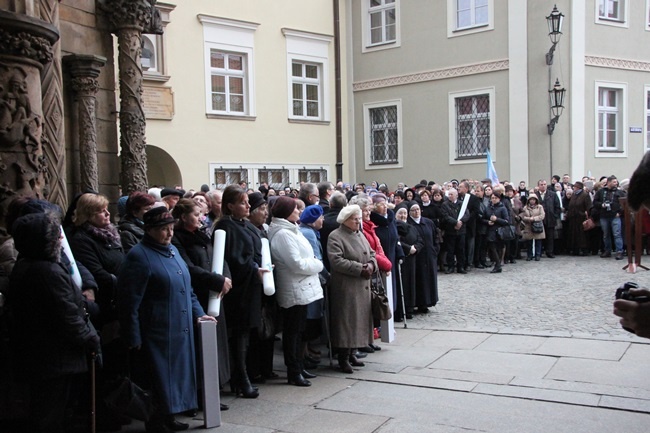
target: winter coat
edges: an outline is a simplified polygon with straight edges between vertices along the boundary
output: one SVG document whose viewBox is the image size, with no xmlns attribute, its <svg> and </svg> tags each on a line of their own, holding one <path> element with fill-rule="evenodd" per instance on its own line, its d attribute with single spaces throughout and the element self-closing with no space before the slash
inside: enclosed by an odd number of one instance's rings
<svg viewBox="0 0 650 433">
<path fill-rule="evenodd" d="M 394 211 L 387 208 L 387 215 L 383 216 L 375 212 L 370 212 L 370 219 L 375 225 L 375 234 L 379 239 L 385 254 L 392 264 L 392 271 L 396 271 L 397 262 L 405 257 L 399 242 L 399 234 L 398 234 Z M 397 287 L 396 272 L 391 272 L 392 285 L 393 289 L 393 299 L 396 299 L 397 291 Z"/>
<path fill-rule="evenodd" d="M 588 234 L 583 229 L 582 223 L 587 219 L 587 214 L 592 205 L 591 196 L 582 190 L 576 189 L 570 199 L 567 208 L 567 217 L 565 225 L 567 229 L 565 236 L 567 249 L 575 251 L 579 249 L 587 250 L 589 246 Z"/>
<path fill-rule="evenodd" d="M 417 255 L 424 247 L 424 242 L 415 226 L 402 221 L 397 221 L 397 227 L 400 237 L 400 241 L 405 257 L 400 267 L 401 273 L 401 277 L 399 280 L 403 286 L 405 305 L 409 310 L 415 307 L 415 292 L 416 270 L 416 259 Z M 417 250 L 414 254 L 409 254 L 412 246 Z"/>
<path fill-rule="evenodd" d="M 213 252 L 212 243 L 209 237 L 199 230 L 192 232 L 179 228 L 174 231 L 172 243 L 176 248 L 188 267 L 193 290 L 203 310 L 208 311 L 210 291 L 221 292 L 226 277 L 230 275 L 227 265 L 224 261 L 224 276 L 212 272 L 212 262 Z M 220 313 L 216 318 L 218 323 L 217 328 L 217 337 L 219 376 L 220 383 L 227 383 L 230 379 L 230 366 L 227 325 L 225 308 L 221 308 Z"/>
<path fill-rule="evenodd" d="M 98 291 L 96 299 L 101 311 L 100 315 L 103 325 L 117 319 L 116 303 L 117 289 L 117 274 L 121 264 L 125 257 L 122 247 L 117 243 L 106 241 L 95 236 L 83 226 L 75 228 L 73 235 L 69 239 L 70 246 L 75 259 L 83 264 L 97 281 Z M 104 333 L 103 336 L 104 343 L 108 342 Z"/>
<path fill-rule="evenodd" d="M 322 262 L 314 256 L 312 246 L 300 231 L 297 225 L 283 218 L 273 218 L 269 228 L 269 239 L 272 259 L 275 266 L 274 270 L 276 290 L 276 299 L 280 308 L 288 308 L 298 305 L 306 305 L 324 297 L 318 274 L 323 268 Z"/>
<path fill-rule="evenodd" d="M 593 202 L 594 211 L 595 211 L 599 218 L 614 218 L 618 213 L 619 217 L 623 215 L 622 206 L 619 199 L 626 196 L 625 191 L 618 188 L 611 189 L 606 187 L 599 190 L 595 195 Z M 609 208 L 603 206 L 605 203 L 609 203 Z"/>
<path fill-rule="evenodd" d="M 380 241 L 375 232 L 375 224 L 371 221 L 363 221 L 363 232 L 371 248 L 375 251 L 375 255 L 380 271 L 385 273 L 392 271 L 392 264 L 384 252 L 383 248 Z"/>
<path fill-rule="evenodd" d="M 232 288 L 223 299 L 228 327 L 248 329 L 260 327 L 261 322 L 261 308 L 263 288 L 261 280 L 258 276 L 258 271 L 261 264 L 261 231 L 248 221 L 235 219 L 230 216 L 222 216 L 215 226 L 215 230 L 220 229 L 226 231 L 225 261 L 228 265 L 231 274 Z"/>
<path fill-rule="evenodd" d="M 435 306 L 438 301 L 437 266 L 438 253 L 440 248 L 436 241 L 435 235 L 436 231 L 435 224 L 427 218 L 422 217 L 418 224 L 409 216 L 408 223 L 414 227 L 418 233 L 419 237 L 423 242 L 423 246 L 415 256 L 415 306 L 424 307 Z"/>
<path fill-rule="evenodd" d="M 125 254 L 129 252 L 131 248 L 137 244 L 144 236 L 144 231 L 143 222 L 131 215 L 127 215 L 119 221 L 118 226 L 118 232 L 119 230 L 123 250 Z"/>
<path fill-rule="evenodd" d="M 545 228 L 555 228 L 557 224 L 557 221 L 561 214 L 561 204 L 559 199 L 555 191 L 551 191 L 547 189 L 543 201 L 541 197 L 541 191 L 536 193 L 539 199 L 539 204 L 543 206 L 545 214 L 544 223 Z"/>
<path fill-rule="evenodd" d="M 192 289 L 189 269 L 174 245 L 162 246 L 146 234 L 143 240 L 129 251 L 120 269 L 118 283 L 119 290 L 121 335 L 129 347 L 140 347 L 147 361 L 146 367 L 151 373 L 153 384 L 152 388 L 158 392 L 157 397 L 161 403 L 161 411 L 170 415 L 198 407 L 197 400 L 197 384 L 195 362 L 194 324 L 196 319 L 205 314 Z"/>
<path fill-rule="evenodd" d="M 457 223 L 462 204 L 461 200 L 457 200 L 455 204 L 448 200 L 443 202 L 441 209 L 442 213 L 441 223 L 445 231 L 445 237 L 453 237 L 458 235 L 462 235 L 466 233 L 466 225 L 470 218 L 470 212 L 468 208 L 461 219 L 463 224 L 459 230 L 454 229 Z"/>
<path fill-rule="evenodd" d="M 346 348 L 352 348 L 363 347 L 373 341 L 372 330 L 371 291 L 371 280 L 362 277 L 361 272 L 364 264 L 370 261 L 377 270 L 377 264 L 374 252 L 361 232 L 352 230 L 343 224 L 329 235 L 327 250 L 331 268 L 331 281 L 329 293 L 331 321 L 330 325 L 331 343 L 333 347 Z"/>
<path fill-rule="evenodd" d="M 501 201 L 495 205 L 491 203 L 486 209 L 486 211 L 483 217 L 482 223 L 488 226 L 487 238 L 488 242 L 494 242 L 498 241 L 497 234 L 497 229 L 501 226 L 505 226 L 510 224 L 508 211 Z M 490 218 L 494 214 L 497 218 L 492 225 L 489 224 Z"/>
<path fill-rule="evenodd" d="M 524 227 L 522 231 L 522 240 L 530 240 L 545 239 L 545 233 L 544 229 L 541 233 L 532 233 L 532 221 L 538 221 L 543 222 L 545 217 L 544 209 L 541 205 L 537 205 L 531 206 L 530 201 L 525 207 L 522 212 L 520 216 L 523 223 L 524 223 Z"/>
<path fill-rule="evenodd" d="M 86 372 L 88 368 L 88 353 L 99 348 L 99 337 L 86 316 L 81 291 L 76 287 L 68 270 L 58 259 L 57 249 L 60 231 L 58 222 L 54 220 L 48 229 L 45 214 L 28 214 L 15 221 L 13 235 L 20 254 L 11 274 L 8 301 L 14 319 L 10 329 L 18 375 L 30 379 L 45 379 Z"/>
<path fill-rule="evenodd" d="M 324 213 L 324 217 L 323 226 L 320 231 L 320 240 L 323 250 L 323 262 L 325 267 L 329 272 L 330 268 L 329 263 L 329 259 L 327 255 L 327 245 L 329 234 L 338 228 L 341 225 L 337 222 L 337 218 L 342 208 L 329 208 L 329 210 Z"/>
</svg>

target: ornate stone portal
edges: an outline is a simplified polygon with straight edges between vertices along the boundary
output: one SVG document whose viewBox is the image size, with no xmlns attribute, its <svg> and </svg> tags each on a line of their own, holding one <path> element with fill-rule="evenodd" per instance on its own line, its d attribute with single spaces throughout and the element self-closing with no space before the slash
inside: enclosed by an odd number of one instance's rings
<svg viewBox="0 0 650 433">
<path fill-rule="evenodd" d="M 142 89 L 143 74 L 141 64 L 142 43 L 141 42 L 141 33 L 163 33 L 159 13 L 155 7 L 155 0 L 100 0 L 101 5 L 109 20 L 113 31 L 118 36 L 118 57 L 120 92 L 120 116 L 121 178 L 122 190 L 125 195 L 133 191 L 144 191 L 148 188 L 145 133 L 146 123 L 142 97 Z"/>
<path fill-rule="evenodd" d="M 4 208 L 12 196 L 19 194 L 41 198 L 49 198 L 47 167 L 48 163 L 42 148 L 47 141 L 43 134 L 43 120 L 41 90 L 41 72 L 44 66 L 53 60 L 52 44 L 58 40 L 59 34 L 55 27 L 40 20 L 6 11 L 0 11 L 0 208 Z"/>
</svg>

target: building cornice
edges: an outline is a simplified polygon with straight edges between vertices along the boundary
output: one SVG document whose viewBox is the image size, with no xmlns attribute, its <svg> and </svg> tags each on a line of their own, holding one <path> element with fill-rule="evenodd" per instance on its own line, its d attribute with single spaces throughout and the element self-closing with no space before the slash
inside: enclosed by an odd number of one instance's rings
<svg viewBox="0 0 650 433">
<path fill-rule="evenodd" d="M 432 81 L 471 75 L 498 71 L 509 70 L 509 59 L 500 60 L 450 68 L 439 69 L 411 74 L 407 74 L 353 83 L 353 91 L 361 91 L 388 87 Z"/>
<path fill-rule="evenodd" d="M 619 69 L 639 71 L 643 71 L 647 72 L 650 71 L 650 62 L 605 57 L 595 56 L 591 56 L 585 55 L 585 65 L 590 66 Z"/>
</svg>

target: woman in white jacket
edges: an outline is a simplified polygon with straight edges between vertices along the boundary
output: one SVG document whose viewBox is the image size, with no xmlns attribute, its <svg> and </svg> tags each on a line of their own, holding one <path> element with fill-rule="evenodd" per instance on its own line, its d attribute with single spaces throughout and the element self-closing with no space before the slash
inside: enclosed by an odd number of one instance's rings
<svg viewBox="0 0 650 433">
<path fill-rule="evenodd" d="M 300 218 L 300 212 L 294 199 L 287 197 L 279 197 L 271 208 L 273 216 L 268 235 L 273 263 L 275 267 L 275 273 L 276 299 L 282 310 L 284 327 L 282 340 L 285 364 L 288 371 L 288 383 L 298 386 L 310 386 L 311 382 L 303 376 L 315 377 L 304 370 L 303 363 L 302 336 L 305 328 L 307 312 L 307 305 L 319 299 L 324 298 L 318 275 L 323 267 L 322 262 L 315 257 L 311 245 L 301 232 L 297 224 Z"/>
</svg>

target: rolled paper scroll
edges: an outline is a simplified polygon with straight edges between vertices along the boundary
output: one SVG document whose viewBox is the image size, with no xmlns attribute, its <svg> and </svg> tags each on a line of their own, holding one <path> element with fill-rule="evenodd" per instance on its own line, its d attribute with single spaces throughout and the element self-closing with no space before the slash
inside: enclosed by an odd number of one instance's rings
<svg viewBox="0 0 650 433">
<path fill-rule="evenodd" d="M 266 269 L 270 272 L 263 273 L 262 278 L 263 286 L 265 295 L 270 296 L 275 293 L 275 288 L 273 274 L 272 270 L 273 270 L 272 262 L 271 258 L 270 247 L 268 239 L 264 238 L 261 239 L 262 243 L 262 268 Z"/>
<path fill-rule="evenodd" d="M 76 287 L 81 290 L 82 286 L 82 279 L 77 265 L 72 252 L 65 233 L 61 225 L 62 242 L 61 243 L 64 253 L 68 258 L 70 262 L 70 270 L 73 281 Z"/>
<path fill-rule="evenodd" d="M 222 275 L 223 273 L 225 251 L 226 233 L 224 230 L 215 230 L 213 237 L 213 247 L 212 268 L 212 272 Z M 214 317 L 218 316 L 220 312 L 221 298 L 221 293 L 211 290 L 209 294 L 208 309 L 207 314 Z"/>
</svg>

